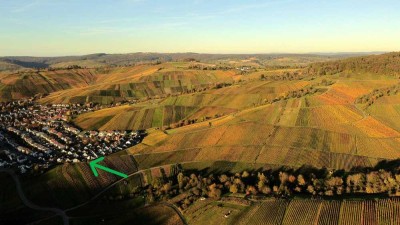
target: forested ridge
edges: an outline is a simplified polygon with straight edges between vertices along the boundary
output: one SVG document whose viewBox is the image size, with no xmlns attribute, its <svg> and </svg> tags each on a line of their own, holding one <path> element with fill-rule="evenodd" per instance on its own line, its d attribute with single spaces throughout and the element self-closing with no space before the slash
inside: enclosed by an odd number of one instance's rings
<svg viewBox="0 0 400 225">
<path fill-rule="evenodd" d="M 360 57 L 349 58 L 335 61 L 314 63 L 305 69 L 305 72 L 312 75 L 330 75 L 345 72 L 364 72 L 378 74 L 392 75 L 399 76 L 400 74 L 400 52 L 386 53 L 388 54 L 366 56 Z"/>
</svg>

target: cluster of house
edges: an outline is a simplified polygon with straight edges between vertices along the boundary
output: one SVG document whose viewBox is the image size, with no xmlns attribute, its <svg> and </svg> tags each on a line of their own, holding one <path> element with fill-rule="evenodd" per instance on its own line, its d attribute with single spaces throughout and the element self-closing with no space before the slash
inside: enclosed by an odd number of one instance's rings
<svg viewBox="0 0 400 225">
<path fill-rule="evenodd" d="M 31 169 L 46 169 L 55 164 L 62 163 L 70 163 L 88 161 L 128 148 L 140 142 L 144 136 L 144 132 L 140 131 L 82 131 L 69 122 L 71 115 L 76 115 L 84 112 L 96 110 L 90 106 L 77 104 L 71 105 L 67 104 L 45 105 L 37 104 L 29 100 L 25 100 L 6 103 L 0 103 L 0 167 L 18 167 L 23 174 Z"/>
</svg>

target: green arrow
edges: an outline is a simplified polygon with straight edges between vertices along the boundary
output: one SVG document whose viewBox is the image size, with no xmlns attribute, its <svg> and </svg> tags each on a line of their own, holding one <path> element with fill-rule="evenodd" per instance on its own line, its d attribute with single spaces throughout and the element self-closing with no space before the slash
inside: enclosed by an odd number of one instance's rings
<svg viewBox="0 0 400 225">
<path fill-rule="evenodd" d="M 100 157 L 100 158 L 94 160 L 89 163 L 90 165 L 90 167 L 96 178 L 97 176 L 98 178 L 99 173 L 98 175 L 97 169 L 100 169 L 116 175 L 120 176 L 124 178 L 126 178 L 129 176 L 125 174 L 101 165 L 97 164 L 99 162 L 104 160 L 104 157 Z"/>
</svg>

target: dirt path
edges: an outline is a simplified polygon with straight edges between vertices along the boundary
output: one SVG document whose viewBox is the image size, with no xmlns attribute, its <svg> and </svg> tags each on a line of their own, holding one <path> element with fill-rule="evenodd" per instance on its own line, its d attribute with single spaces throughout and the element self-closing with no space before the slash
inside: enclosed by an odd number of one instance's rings
<svg viewBox="0 0 400 225">
<path fill-rule="evenodd" d="M 356 109 L 362 113 L 363 118 L 358 121 L 360 121 L 364 120 L 369 116 L 367 112 L 366 112 L 356 104 L 354 102 L 353 106 L 354 105 Z"/>
</svg>

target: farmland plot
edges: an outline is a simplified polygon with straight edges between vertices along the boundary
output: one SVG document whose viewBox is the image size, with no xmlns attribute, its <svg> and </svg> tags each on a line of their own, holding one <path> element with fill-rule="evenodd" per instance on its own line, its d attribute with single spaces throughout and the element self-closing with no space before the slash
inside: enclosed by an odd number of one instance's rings
<svg viewBox="0 0 400 225">
<path fill-rule="evenodd" d="M 362 218 L 364 206 L 364 202 L 360 201 L 343 201 L 342 204 L 340 212 L 339 225 L 351 225 L 362 224 L 363 218 Z"/>
<path fill-rule="evenodd" d="M 339 201 L 323 201 L 322 204 L 320 213 L 318 219 L 318 225 L 337 225 L 339 219 L 341 202 Z"/>
<path fill-rule="evenodd" d="M 244 215 L 244 218 L 248 219 L 247 220 L 247 222 L 242 224 L 246 224 L 250 225 L 254 224 L 257 225 L 266 224 L 271 225 L 275 225 L 284 224 L 281 222 L 283 222 L 285 214 L 286 209 L 288 205 L 288 202 L 284 200 L 268 200 L 261 203 L 256 212 L 250 213 L 250 215 Z"/>
<path fill-rule="evenodd" d="M 400 133 L 393 129 L 387 126 L 381 122 L 372 117 L 367 117 L 367 118 L 356 123 L 355 122 L 355 126 L 367 136 L 372 137 L 380 137 L 384 138 L 391 137 L 400 137 Z"/>
<path fill-rule="evenodd" d="M 283 225 L 288 225 L 297 224 L 301 225 L 316 224 L 318 219 L 319 214 L 322 206 L 322 202 L 321 201 L 313 200 L 292 200 L 289 204 L 286 210 L 285 215 L 282 222 Z"/>
</svg>

